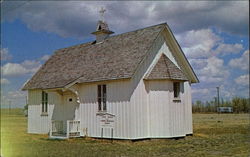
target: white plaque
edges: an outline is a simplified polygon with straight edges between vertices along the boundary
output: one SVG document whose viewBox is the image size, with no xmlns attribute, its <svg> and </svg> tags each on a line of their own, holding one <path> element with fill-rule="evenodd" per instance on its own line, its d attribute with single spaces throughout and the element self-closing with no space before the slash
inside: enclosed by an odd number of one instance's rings
<svg viewBox="0 0 250 157">
<path fill-rule="evenodd" d="M 100 116 L 100 126 L 103 128 L 114 128 L 115 119 L 115 115 L 114 115 L 107 113 L 106 113 L 97 114 Z"/>
</svg>

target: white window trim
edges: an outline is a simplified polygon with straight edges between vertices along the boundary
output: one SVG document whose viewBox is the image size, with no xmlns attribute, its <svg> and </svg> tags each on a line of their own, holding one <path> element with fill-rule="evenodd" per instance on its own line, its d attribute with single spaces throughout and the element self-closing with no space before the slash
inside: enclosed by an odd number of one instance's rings
<svg viewBox="0 0 250 157">
<path fill-rule="evenodd" d="M 41 116 L 48 116 L 48 108 L 49 104 L 48 101 L 48 93 L 44 91 L 42 91 L 42 95 L 41 110 Z"/>
<path fill-rule="evenodd" d="M 176 102 L 181 102 L 181 96 L 180 98 L 181 93 L 180 95 L 181 91 L 181 82 L 176 82 L 178 81 L 174 82 L 173 83 L 173 101 Z M 174 84 L 176 83 L 180 84 L 179 85 L 178 97 L 175 97 L 175 89 Z"/>
<path fill-rule="evenodd" d="M 103 112 L 107 112 L 107 85 L 105 84 L 98 84 L 97 87 L 97 99 L 98 109 L 97 107 L 98 112 L 102 113 Z M 104 94 L 106 94 L 104 97 L 103 89 L 105 85 L 106 89 L 106 93 Z M 101 99 L 101 110 L 99 110 L 99 99 Z M 99 85 L 101 88 L 101 96 L 99 96 Z M 104 98 L 105 100 L 106 106 L 106 110 L 102 109 L 104 108 Z"/>
</svg>

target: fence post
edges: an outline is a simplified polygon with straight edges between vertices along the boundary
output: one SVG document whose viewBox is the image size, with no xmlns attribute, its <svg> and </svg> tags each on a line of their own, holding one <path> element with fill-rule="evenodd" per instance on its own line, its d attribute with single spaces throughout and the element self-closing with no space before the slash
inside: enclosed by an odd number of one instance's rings
<svg viewBox="0 0 250 157">
<path fill-rule="evenodd" d="M 70 121 L 68 119 L 67 121 L 67 138 L 69 138 L 70 125 Z"/>
<path fill-rule="evenodd" d="M 113 128 L 111 128 L 111 143 L 113 143 Z"/>
<path fill-rule="evenodd" d="M 50 130 L 49 135 L 51 138 L 52 135 L 52 133 L 53 129 L 52 131 L 53 124 L 52 126 L 53 120 L 51 120 L 50 125 Z"/>
<path fill-rule="evenodd" d="M 103 128 L 101 128 L 101 138 L 103 138 Z"/>
</svg>

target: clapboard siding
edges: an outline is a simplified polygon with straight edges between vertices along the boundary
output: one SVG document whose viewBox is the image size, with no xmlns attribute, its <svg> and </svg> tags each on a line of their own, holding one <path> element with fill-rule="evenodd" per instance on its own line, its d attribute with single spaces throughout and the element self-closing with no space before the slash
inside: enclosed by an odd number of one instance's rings
<svg viewBox="0 0 250 157">
<path fill-rule="evenodd" d="M 149 118 L 149 124 L 150 128 L 149 133 L 149 137 L 163 137 L 168 136 L 170 135 L 169 124 L 169 107 L 170 109 L 169 100 L 169 94 L 171 87 L 169 82 L 165 81 L 147 81 L 147 86 L 149 97 L 149 107 L 150 111 Z"/>
<path fill-rule="evenodd" d="M 181 92 L 180 97 L 181 102 L 174 102 L 173 91 L 173 82 L 169 81 L 157 80 L 153 81 L 147 81 L 147 88 L 149 95 L 149 110 L 150 108 L 149 119 L 150 128 L 149 137 L 152 138 L 161 138 L 168 137 L 185 136 L 186 132 L 185 131 L 185 117 L 184 108 L 185 104 L 185 100 L 183 88 L 183 84 L 181 87 L 183 92 Z"/>
<path fill-rule="evenodd" d="M 146 136 L 147 136 L 148 130 L 148 125 L 147 120 L 148 122 L 147 116 L 148 112 L 147 103 L 147 94 L 145 89 L 145 85 L 143 81 L 140 81 L 138 85 L 135 89 L 133 94 L 131 98 L 130 109 L 131 117 L 130 115 L 131 121 L 131 131 L 132 135 L 131 138 L 142 138 Z"/>
<path fill-rule="evenodd" d="M 42 91 L 40 90 L 29 90 L 28 93 L 28 133 L 48 133 L 49 131 L 50 124 L 52 117 L 55 104 L 60 100 L 60 99 L 56 93 L 49 93 L 48 96 L 48 116 L 43 116 L 41 115 L 42 111 L 41 103 L 42 97 Z"/>
<path fill-rule="evenodd" d="M 174 101 L 173 87 L 173 83 L 171 83 L 172 90 L 170 93 L 170 97 L 169 102 L 170 108 L 169 112 L 170 118 L 170 136 L 173 137 L 180 136 L 184 136 L 186 135 L 185 130 L 185 110 L 185 100 L 184 93 L 185 89 L 184 88 L 183 83 L 181 83 L 180 102 L 174 102 L 173 99 Z"/>
<path fill-rule="evenodd" d="M 186 132 L 185 130 L 186 134 L 193 134 L 192 117 L 192 99 L 191 92 L 192 94 L 191 89 L 191 84 L 189 82 L 185 82 L 184 85 L 185 93 L 184 91 L 185 95 L 185 121 L 186 127 L 185 125 Z"/>
<path fill-rule="evenodd" d="M 130 89 L 131 85 L 130 81 L 125 81 L 102 82 L 99 84 L 106 84 L 107 88 L 107 112 L 115 115 L 116 122 L 113 131 L 113 137 L 116 138 L 126 138 L 126 139 L 130 138 L 130 118 L 129 106 L 131 90 Z M 79 94 L 81 95 L 80 102 L 81 100 L 80 108 L 80 112 L 81 128 L 86 129 L 87 127 L 88 132 L 88 136 L 95 137 L 101 137 L 100 117 L 96 115 L 98 113 L 97 92 L 97 84 L 85 84 L 81 85 L 79 89 Z M 103 137 L 110 138 L 111 136 L 111 130 L 107 128 L 103 128 Z"/>
</svg>

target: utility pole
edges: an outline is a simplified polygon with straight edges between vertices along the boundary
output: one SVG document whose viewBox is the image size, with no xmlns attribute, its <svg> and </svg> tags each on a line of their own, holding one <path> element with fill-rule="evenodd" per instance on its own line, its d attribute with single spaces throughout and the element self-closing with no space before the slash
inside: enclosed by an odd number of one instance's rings
<svg viewBox="0 0 250 157">
<path fill-rule="evenodd" d="M 220 106 L 219 93 L 219 87 L 215 87 L 217 88 L 217 100 L 218 110 Z"/>
<path fill-rule="evenodd" d="M 11 101 L 9 101 L 9 113 L 10 115 L 11 107 Z"/>
</svg>

